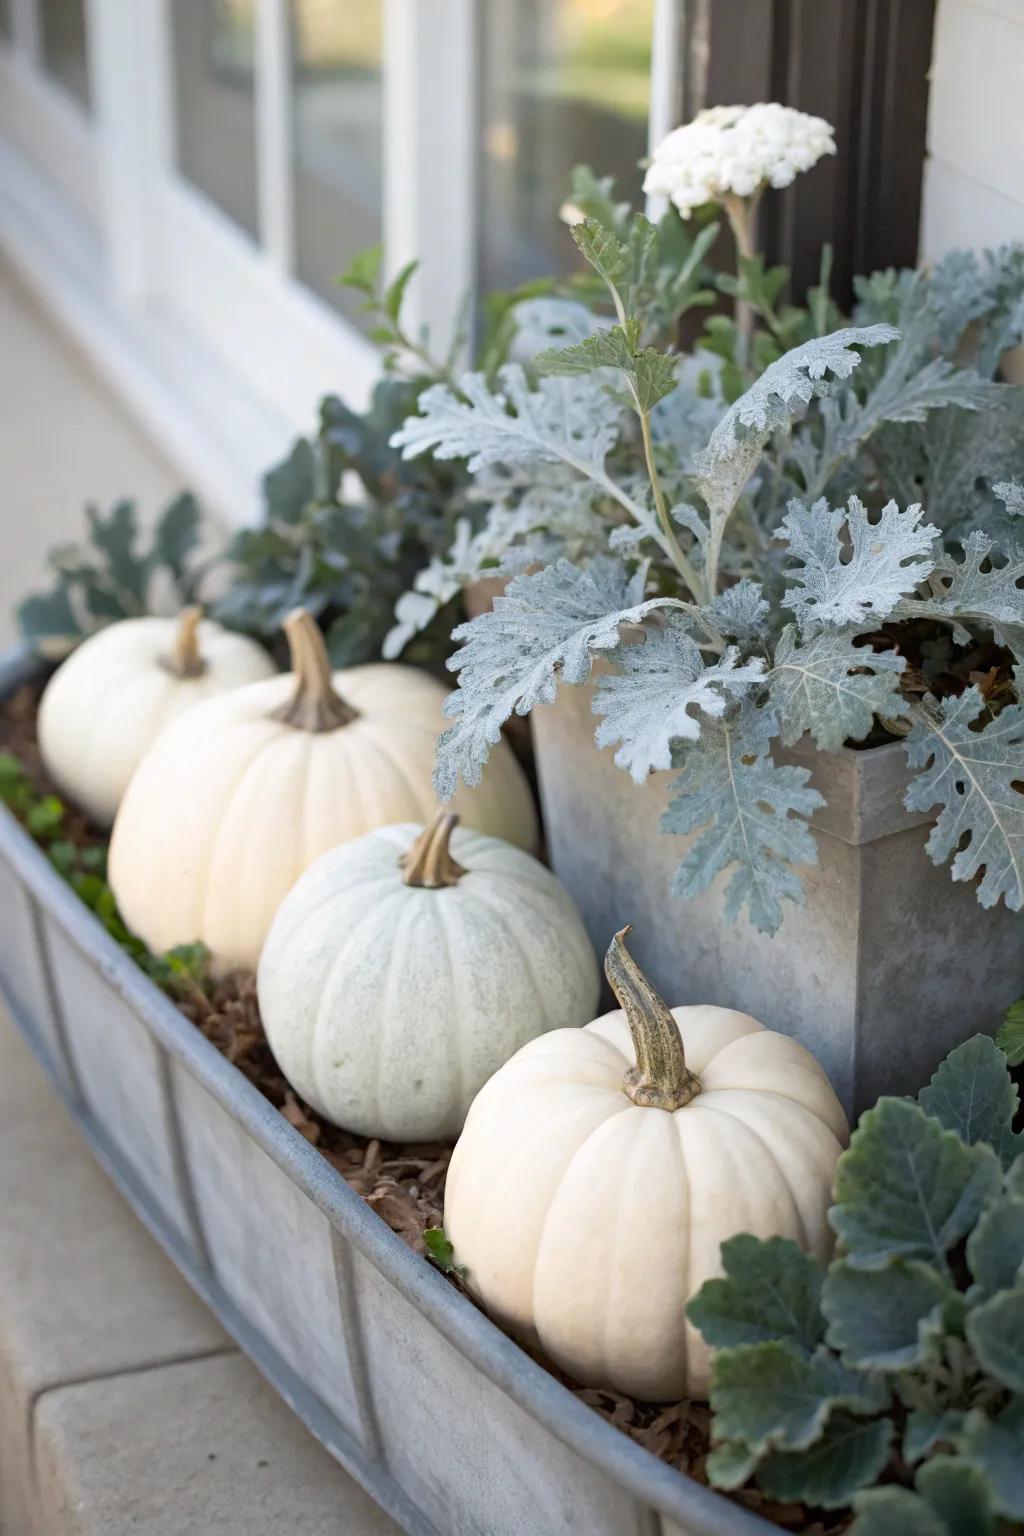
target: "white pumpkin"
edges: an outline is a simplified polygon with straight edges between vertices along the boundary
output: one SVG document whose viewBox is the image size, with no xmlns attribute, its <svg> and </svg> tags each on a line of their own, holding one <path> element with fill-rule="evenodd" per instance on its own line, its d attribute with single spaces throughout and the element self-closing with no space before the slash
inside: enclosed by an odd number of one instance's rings
<svg viewBox="0 0 1024 1536">
<path fill-rule="evenodd" d="M 451 837 L 457 816 L 442 813 L 430 826 L 390 826 L 324 854 L 296 883 L 274 917 L 258 966 L 258 995 L 264 1027 L 277 1062 L 295 1091 L 329 1120 L 360 1135 L 407 1141 L 455 1139 L 477 1091 L 522 1045 L 545 1030 L 582 1026 L 592 1015 L 599 991 L 598 967 L 575 904 L 555 876 L 529 855 L 499 839 L 460 829 Z"/>
<path fill-rule="evenodd" d="M 668 1009 L 624 949 L 625 929 L 614 938 L 606 958 L 606 974 L 622 1006 L 579 1031 L 552 1032 L 526 1045 L 482 1090 L 471 1108 L 448 1174 L 444 1218 L 457 1261 L 467 1267 L 469 1286 L 497 1321 L 587 1386 L 610 1388 L 653 1403 L 707 1394 L 710 1353 L 683 1310 L 707 1278 L 719 1274 L 721 1242 L 740 1232 L 788 1237 L 825 1260 L 833 1244 L 826 1218 L 836 1162 L 849 1137 L 845 1116 L 823 1070 L 804 1046 L 739 1012 L 705 1005 Z"/>
<path fill-rule="evenodd" d="M 431 782 L 445 688 L 421 671 L 392 664 L 360 666 L 331 675 L 320 632 L 310 614 L 298 610 L 286 622 L 294 672 L 261 682 L 195 708 L 163 733 L 136 771 L 117 816 L 110 846 L 109 879 L 125 921 L 155 952 L 192 940 L 206 944 L 218 968 L 254 967 L 276 908 L 303 871 L 326 850 L 393 822 L 428 819 L 436 804 Z M 536 817 L 529 785 L 508 746 L 499 744 L 478 787 L 460 790 L 452 805 L 468 825 L 532 849 L 536 839 Z"/>
<path fill-rule="evenodd" d="M 100 826 L 110 826 L 128 783 L 141 758 L 166 725 L 196 704 L 277 673 L 272 659 L 259 644 L 202 619 L 199 607 L 188 607 L 175 619 L 148 617 L 115 622 L 84 641 L 56 671 L 43 693 L 38 716 L 39 745 L 45 767 L 60 789 Z"/>
</svg>

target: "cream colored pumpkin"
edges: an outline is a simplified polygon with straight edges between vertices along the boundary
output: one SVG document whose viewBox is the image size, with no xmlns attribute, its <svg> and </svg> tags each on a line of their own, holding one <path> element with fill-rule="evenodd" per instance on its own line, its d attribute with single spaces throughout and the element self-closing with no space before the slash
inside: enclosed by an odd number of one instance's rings
<svg viewBox="0 0 1024 1536">
<path fill-rule="evenodd" d="M 848 1138 L 847 1120 L 823 1070 L 803 1046 L 736 1011 L 714 1007 L 666 1007 L 624 949 L 625 930 L 611 942 L 605 970 L 624 1010 L 610 1013 L 579 1031 L 554 1031 L 526 1045 L 481 1091 L 471 1108 L 448 1174 L 444 1218 L 457 1261 L 467 1267 L 469 1286 L 499 1323 L 587 1386 L 611 1388 L 654 1403 L 708 1392 L 709 1351 L 683 1309 L 707 1278 L 720 1273 L 720 1243 L 738 1232 L 789 1237 L 823 1260 L 833 1244 L 826 1218 L 836 1162 Z"/>
<path fill-rule="evenodd" d="M 598 967 L 575 904 L 555 876 L 527 854 L 501 840 L 460 828 L 451 838 L 456 816 L 441 814 L 430 826 L 390 826 L 326 853 L 295 883 L 274 918 L 259 960 L 258 991 L 262 1020 L 274 1055 L 294 1090 L 329 1120 L 361 1135 L 406 1141 L 455 1139 L 477 1090 L 527 1041 L 546 1030 L 582 1026 L 592 1015 L 599 991 Z"/>
<path fill-rule="evenodd" d="M 383 825 L 429 818 L 436 806 L 431 781 L 445 687 L 420 671 L 394 664 L 366 665 L 331 675 L 319 630 L 310 616 L 301 611 L 286 621 L 294 671 L 199 706 L 163 733 L 133 778 L 114 825 L 109 858 L 109 879 L 126 923 L 156 951 L 198 939 L 208 946 L 219 969 L 254 966 L 276 908 L 303 871 L 325 851 Z M 458 792 L 452 805 L 468 825 L 531 849 L 536 840 L 536 819 L 530 787 L 507 745 L 499 744 L 479 786 Z"/>
<path fill-rule="evenodd" d="M 142 756 L 170 722 L 197 704 L 275 674 L 278 669 L 262 646 L 201 618 L 199 608 L 188 608 L 176 619 L 148 617 L 115 622 L 84 641 L 58 669 L 44 691 L 38 717 L 39 746 L 46 769 L 61 791 L 101 826 L 110 826 L 128 783 Z"/>
</svg>

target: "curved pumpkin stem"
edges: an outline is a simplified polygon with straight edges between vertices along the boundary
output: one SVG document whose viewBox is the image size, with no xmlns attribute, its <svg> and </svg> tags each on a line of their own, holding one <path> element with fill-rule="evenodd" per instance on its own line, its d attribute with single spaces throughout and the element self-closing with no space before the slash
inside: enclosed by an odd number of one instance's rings
<svg viewBox="0 0 1024 1536">
<path fill-rule="evenodd" d="M 614 936 L 605 956 L 605 975 L 626 1017 L 636 1053 L 636 1066 L 628 1069 L 623 1080 L 624 1091 L 635 1105 L 672 1111 L 688 1104 L 701 1090 L 700 1079 L 686 1067 L 684 1046 L 678 1025 L 670 1010 L 626 949 L 624 941 L 632 929 L 628 924 Z"/>
<path fill-rule="evenodd" d="M 330 664 L 320 630 L 311 614 L 303 608 L 297 608 L 288 615 L 283 626 L 290 650 L 291 668 L 296 677 L 296 688 L 291 700 L 273 712 L 273 717 L 297 729 L 315 733 L 327 732 L 346 726 L 358 717 L 358 712 L 346 703 L 334 690 Z"/>
<path fill-rule="evenodd" d="M 449 849 L 450 838 L 459 820 L 458 814 L 441 811 L 432 823 L 425 827 L 408 852 L 400 857 L 399 864 L 404 870 L 404 885 L 430 889 L 440 889 L 455 885 L 466 870 L 454 860 Z"/>
<path fill-rule="evenodd" d="M 201 654 L 198 643 L 198 627 L 203 615 L 202 607 L 191 604 L 183 609 L 178 616 L 176 633 L 170 655 L 162 659 L 165 668 L 179 678 L 196 678 L 206 670 L 206 663 Z"/>
</svg>

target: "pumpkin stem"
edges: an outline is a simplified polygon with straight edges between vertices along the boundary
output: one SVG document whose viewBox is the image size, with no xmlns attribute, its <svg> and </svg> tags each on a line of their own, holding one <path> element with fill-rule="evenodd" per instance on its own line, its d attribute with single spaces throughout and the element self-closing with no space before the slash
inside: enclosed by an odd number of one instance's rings
<svg viewBox="0 0 1024 1536">
<path fill-rule="evenodd" d="M 678 1025 L 670 1010 L 626 949 L 624 941 L 632 928 L 628 925 L 614 935 L 605 957 L 605 975 L 626 1017 L 636 1053 L 636 1066 L 628 1069 L 624 1077 L 624 1090 L 635 1105 L 672 1111 L 686 1105 L 701 1091 L 700 1079 L 687 1068 L 683 1043 Z"/>
<path fill-rule="evenodd" d="M 439 889 L 455 885 L 466 870 L 454 860 L 449 849 L 450 838 L 459 819 L 457 814 L 441 811 L 432 823 L 425 827 L 408 852 L 401 856 L 399 863 L 404 870 L 404 885 L 430 889 Z"/>
<path fill-rule="evenodd" d="M 283 624 L 290 651 L 291 669 L 296 677 L 296 690 L 289 701 L 273 713 L 273 717 L 298 729 L 314 733 L 328 732 L 349 725 L 359 714 L 339 696 L 333 686 L 331 668 L 321 633 L 312 615 L 304 608 L 297 608 L 288 615 Z"/>
<path fill-rule="evenodd" d="M 179 678 L 196 678 L 206 670 L 206 663 L 199 650 L 197 630 L 204 610 L 198 605 L 189 605 L 179 613 L 177 629 L 170 655 L 162 658 L 162 663 L 167 670 Z"/>
</svg>

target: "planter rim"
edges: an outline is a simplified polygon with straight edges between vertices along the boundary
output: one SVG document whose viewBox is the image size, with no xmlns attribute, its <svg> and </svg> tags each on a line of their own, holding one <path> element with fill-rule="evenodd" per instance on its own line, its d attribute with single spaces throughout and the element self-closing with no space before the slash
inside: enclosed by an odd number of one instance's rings
<svg viewBox="0 0 1024 1536">
<path fill-rule="evenodd" d="M 477 1369 L 570 1449 L 608 1473 L 642 1501 L 685 1525 L 688 1536 L 768 1536 L 781 1528 L 667 1464 L 601 1418 L 525 1352 L 424 1259 L 408 1248 L 244 1075 L 226 1059 L 156 986 L 104 929 L 6 807 L 0 806 L 0 852 L 70 939 L 175 1060 L 232 1115 L 266 1153 L 397 1290 Z M 0 696 L 31 677 L 40 664 L 26 645 L 0 652 Z"/>
</svg>

